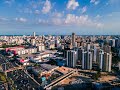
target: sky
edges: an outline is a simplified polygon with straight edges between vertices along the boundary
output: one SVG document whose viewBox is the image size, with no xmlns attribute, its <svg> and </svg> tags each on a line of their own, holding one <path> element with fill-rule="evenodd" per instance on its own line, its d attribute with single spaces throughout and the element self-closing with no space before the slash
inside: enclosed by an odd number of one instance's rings
<svg viewBox="0 0 120 90">
<path fill-rule="evenodd" d="M 66 35 L 70 34 L 74 32 L 79 35 L 119 35 L 120 33 L 120 0 L 0 0 L 0 35 L 25 35 L 32 34 L 32 32 L 36 32 L 36 34 L 41 35 Z"/>
</svg>

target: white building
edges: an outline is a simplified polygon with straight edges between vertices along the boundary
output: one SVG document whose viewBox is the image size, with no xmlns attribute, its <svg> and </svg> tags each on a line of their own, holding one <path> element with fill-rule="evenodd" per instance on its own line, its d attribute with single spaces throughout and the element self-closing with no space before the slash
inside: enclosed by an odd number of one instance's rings
<svg viewBox="0 0 120 90">
<path fill-rule="evenodd" d="M 29 54 L 36 53 L 37 52 L 37 48 L 30 48 L 26 49 L 18 50 L 17 53 L 19 55 Z"/>
<path fill-rule="evenodd" d="M 111 68 L 112 60 L 112 54 L 111 53 L 107 53 L 102 50 L 101 49 L 99 56 L 99 66 L 102 72 L 103 71 L 111 72 Z"/>
<path fill-rule="evenodd" d="M 82 69 L 92 69 L 92 53 L 89 51 L 84 51 L 83 49 L 82 56 Z"/>
<path fill-rule="evenodd" d="M 70 51 L 67 51 L 67 65 L 68 67 L 72 67 L 72 68 L 76 67 L 77 57 L 77 52 L 72 50 L 68 50 Z"/>
<path fill-rule="evenodd" d="M 37 46 L 38 53 L 40 51 L 44 51 L 45 49 L 45 45 L 43 44 L 41 44 Z"/>
</svg>

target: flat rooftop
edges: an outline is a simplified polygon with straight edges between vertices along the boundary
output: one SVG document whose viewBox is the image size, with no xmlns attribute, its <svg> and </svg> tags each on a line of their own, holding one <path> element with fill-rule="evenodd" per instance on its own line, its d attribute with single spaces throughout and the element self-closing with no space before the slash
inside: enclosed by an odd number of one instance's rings
<svg viewBox="0 0 120 90">
<path fill-rule="evenodd" d="M 62 67 L 64 66 L 60 67 L 56 69 L 57 71 L 62 73 L 65 74 L 72 70 L 73 70 L 73 69 L 66 67 Z"/>
<path fill-rule="evenodd" d="M 40 64 L 41 67 L 48 71 L 54 69 L 58 67 L 58 66 L 47 64 Z"/>
</svg>

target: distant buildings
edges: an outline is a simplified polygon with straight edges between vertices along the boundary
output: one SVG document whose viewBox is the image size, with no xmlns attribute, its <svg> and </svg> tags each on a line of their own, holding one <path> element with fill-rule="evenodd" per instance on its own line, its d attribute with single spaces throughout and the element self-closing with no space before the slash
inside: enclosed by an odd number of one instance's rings
<svg viewBox="0 0 120 90">
<path fill-rule="evenodd" d="M 48 35 L 42 36 L 36 36 L 34 31 L 33 35 L 27 36 L 0 36 L 0 44 L 1 46 L 6 44 L 7 48 L 5 48 L 6 52 L 4 51 L 4 47 L 1 52 L 1 54 L 3 50 L 4 53 L 2 54 L 12 59 L 11 60 L 15 58 L 15 64 L 25 65 L 29 65 L 30 66 L 25 68 L 28 72 L 39 84 L 40 82 L 40 86 L 45 87 L 50 84 L 53 83 L 56 85 L 60 85 L 64 84 L 65 81 L 65 86 L 67 80 L 68 84 L 70 84 L 76 87 L 76 88 L 81 87 L 88 85 L 88 81 L 90 80 L 85 79 L 85 81 L 81 79 L 75 80 L 71 78 L 68 79 L 69 76 L 73 75 L 73 77 L 77 75 L 84 76 L 91 78 L 91 80 L 95 80 L 93 84 L 95 84 L 96 89 L 101 89 L 101 87 L 109 87 L 105 85 L 107 84 L 96 83 L 96 79 L 98 79 L 97 81 L 103 82 L 106 81 L 111 81 L 114 85 L 113 78 L 115 81 L 116 77 L 112 77 L 112 81 L 110 76 L 108 80 L 109 73 L 106 72 L 113 72 L 111 68 L 112 67 L 116 69 L 119 67 L 119 71 L 120 69 L 120 63 L 117 64 L 115 63 L 112 64 L 112 58 L 117 61 L 118 56 L 120 56 L 120 49 L 119 44 L 120 46 L 119 39 L 120 39 L 117 35 L 115 39 L 115 37 L 105 36 L 83 36 L 75 35 L 75 33 L 72 33 L 72 35 L 56 36 L 52 35 L 46 36 Z M 50 85 L 50 88 L 54 86 L 52 85 L 54 84 Z M 77 83 L 79 83 L 77 87 L 76 86 Z M 31 63 L 35 63 L 33 64 L 31 66 Z M 16 44 L 20 44 L 21 45 L 16 45 Z M 64 82 L 60 82 L 61 80 Z M 71 81 L 68 80 L 72 79 L 71 80 Z M 14 66 L 14 61 L 13 64 Z M 71 84 L 76 84 L 74 85 Z"/>
<path fill-rule="evenodd" d="M 83 69 L 91 70 L 92 68 L 94 69 L 99 67 L 101 70 L 102 71 L 106 71 L 110 72 L 111 70 L 112 56 L 111 51 L 111 47 L 116 48 L 114 49 L 118 52 L 113 54 L 117 55 L 115 56 L 120 56 L 120 41 L 118 35 L 117 37 L 105 36 L 83 36 L 75 35 L 75 33 L 72 33 L 72 35 L 58 36 L 54 36 L 50 35 L 46 36 L 36 36 L 36 34 L 34 31 L 33 34 L 30 36 L 0 36 L 0 44 L 1 46 L 5 44 L 8 45 L 14 45 L 25 46 L 23 47 L 15 47 L 15 46 L 7 48 L 6 49 L 7 52 L 12 55 L 18 54 L 19 55 L 30 54 L 40 52 L 40 53 L 46 50 L 57 50 L 63 52 L 63 55 L 61 55 L 62 58 L 63 56 L 67 63 L 66 63 L 68 67 L 72 67 L 75 68 L 76 66 L 76 65 Z M 54 55 L 53 56 L 54 58 Z"/>
</svg>

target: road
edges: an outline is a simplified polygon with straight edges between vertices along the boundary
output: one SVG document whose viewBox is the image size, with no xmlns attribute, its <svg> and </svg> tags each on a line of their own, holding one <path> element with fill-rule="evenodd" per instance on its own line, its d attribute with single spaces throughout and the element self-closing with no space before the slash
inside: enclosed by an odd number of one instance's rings
<svg viewBox="0 0 120 90">
<path fill-rule="evenodd" d="M 34 82 L 23 70 L 15 70 L 17 71 L 9 72 L 8 71 L 8 75 L 7 73 L 8 77 L 10 77 L 14 82 L 14 84 L 17 89 L 18 90 L 18 89 L 21 90 L 37 90 L 39 86 L 39 85 Z"/>
<path fill-rule="evenodd" d="M 14 60 L 14 62 L 10 62 L 9 59 L 11 59 L 0 54 L 0 64 L 2 67 L 3 71 L 9 71 L 11 72 L 7 72 L 7 77 L 11 78 L 14 83 L 14 87 L 15 86 L 17 90 L 40 90 L 37 88 L 41 85 L 40 84 L 36 82 L 33 78 L 31 78 L 29 74 L 25 73 L 24 70 L 18 70 L 13 68 L 20 67 Z M 3 86 L 0 87 L 5 88 Z"/>
</svg>

